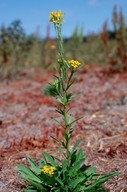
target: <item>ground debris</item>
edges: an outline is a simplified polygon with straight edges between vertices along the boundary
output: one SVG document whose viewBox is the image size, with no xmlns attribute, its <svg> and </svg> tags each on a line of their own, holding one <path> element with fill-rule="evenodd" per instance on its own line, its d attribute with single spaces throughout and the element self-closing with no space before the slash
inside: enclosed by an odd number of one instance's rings
<svg viewBox="0 0 127 192">
<path fill-rule="evenodd" d="M 80 95 L 79 96 L 72 105 L 72 112 L 75 117 L 84 116 L 80 121 L 76 123 L 75 127 L 74 137 L 71 145 L 76 142 L 79 138 L 83 138 L 81 145 L 82 148 L 87 157 L 87 163 L 97 167 L 98 172 L 109 173 L 116 171 L 120 171 L 121 175 L 112 179 L 105 184 L 106 191 L 115 192 L 127 192 L 127 72 L 111 74 L 105 73 L 101 70 L 98 70 L 93 68 L 86 72 L 78 71 L 76 78 L 76 83 L 73 87 L 73 92 Z M 18 163 L 27 164 L 26 158 L 31 157 L 38 162 L 43 151 L 51 152 L 52 154 L 56 154 L 57 144 L 51 139 L 50 135 L 54 135 L 60 137 L 64 136 L 62 131 L 51 118 L 56 117 L 55 106 L 56 104 L 53 98 L 45 95 L 43 91 L 48 82 L 53 82 L 53 75 L 51 71 L 37 71 L 33 71 L 31 76 L 28 71 L 26 75 L 14 81 L 8 83 L 4 82 L 0 82 L 0 172 L 1 170 L 0 179 L 0 191 L 5 192 L 22 192 L 21 187 L 25 182 L 18 178 L 16 164 Z"/>
</svg>

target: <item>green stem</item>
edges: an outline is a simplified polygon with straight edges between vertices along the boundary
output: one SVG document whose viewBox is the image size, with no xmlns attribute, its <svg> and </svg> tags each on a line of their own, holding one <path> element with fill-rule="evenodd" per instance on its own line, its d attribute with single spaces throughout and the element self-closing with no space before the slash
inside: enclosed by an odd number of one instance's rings
<svg viewBox="0 0 127 192">
<path fill-rule="evenodd" d="M 59 43 L 60 55 L 60 59 L 61 57 L 62 62 L 64 62 L 64 55 L 63 42 L 61 31 L 61 27 L 62 29 L 61 25 L 59 26 L 57 26 L 57 31 Z"/>
<path fill-rule="evenodd" d="M 67 107 L 65 104 L 64 109 L 64 115 L 65 129 L 65 136 L 66 134 L 65 138 L 66 154 L 66 158 L 69 166 L 70 160 L 70 151 L 69 146 L 70 138 L 67 137 L 66 139 L 66 136 L 70 135 L 69 134 L 69 129 L 67 123 Z"/>
<path fill-rule="evenodd" d="M 63 26 L 59 25 L 57 26 L 56 27 L 57 34 L 58 36 L 59 44 L 60 60 L 60 83 L 61 85 L 59 96 L 63 96 L 60 98 L 64 101 L 67 97 L 67 91 L 69 88 L 70 82 L 74 72 L 72 70 L 70 75 L 68 78 L 67 73 L 68 68 L 65 62 L 64 55 L 63 41 L 61 31 L 62 27 Z M 67 116 L 67 104 L 69 103 L 65 103 L 63 110 L 63 117 L 65 133 L 65 136 L 62 142 L 61 143 L 64 141 L 64 144 L 66 152 L 65 151 L 66 155 L 66 159 L 68 163 L 69 166 L 70 160 L 70 153 L 69 144 L 71 137 L 69 135 L 69 128 Z"/>
<path fill-rule="evenodd" d="M 68 79 L 67 85 L 66 88 L 66 92 L 68 90 L 69 86 L 69 84 L 74 73 L 74 71 L 71 71 L 71 73 Z"/>
<path fill-rule="evenodd" d="M 64 62 L 64 55 L 63 40 L 61 31 L 62 27 L 63 26 L 59 25 L 57 26 L 56 27 L 57 33 L 59 42 L 59 46 L 60 58 L 61 61 L 60 66 L 60 73 L 61 85 L 62 91 L 61 89 L 62 92 L 62 96 L 64 94 L 65 88 L 66 73 L 66 68 L 64 64 L 65 60 Z"/>
</svg>

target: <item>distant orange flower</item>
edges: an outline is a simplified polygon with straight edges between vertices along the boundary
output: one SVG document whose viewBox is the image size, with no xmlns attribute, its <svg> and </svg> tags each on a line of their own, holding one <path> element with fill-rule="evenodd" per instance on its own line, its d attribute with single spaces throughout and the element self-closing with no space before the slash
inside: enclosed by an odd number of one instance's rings
<svg viewBox="0 0 127 192">
<path fill-rule="evenodd" d="M 51 50 L 54 50 L 56 47 L 53 43 L 50 47 Z"/>
</svg>

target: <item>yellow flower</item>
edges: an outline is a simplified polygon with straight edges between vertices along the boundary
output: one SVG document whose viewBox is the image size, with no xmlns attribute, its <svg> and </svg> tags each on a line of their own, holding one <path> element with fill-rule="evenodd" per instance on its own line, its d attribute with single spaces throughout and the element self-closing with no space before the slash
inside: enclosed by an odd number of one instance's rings
<svg viewBox="0 0 127 192">
<path fill-rule="evenodd" d="M 81 63 L 79 61 L 75 60 L 67 60 L 67 61 L 69 64 L 70 65 L 74 68 L 76 68 L 74 69 L 78 68 Z"/>
<path fill-rule="evenodd" d="M 56 170 L 56 167 L 47 165 L 46 165 L 40 170 L 43 172 L 50 175 L 53 175 L 55 170 Z"/>
<path fill-rule="evenodd" d="M 64 15 L 61 11 L 57 11 L 55 12 L 51 12 L 49 18 L 50 16 L 50 21 L 54 23 L 55 25 L 59 25 L 60 24 L 64 21 L 63 16 Z"/>
</svg>

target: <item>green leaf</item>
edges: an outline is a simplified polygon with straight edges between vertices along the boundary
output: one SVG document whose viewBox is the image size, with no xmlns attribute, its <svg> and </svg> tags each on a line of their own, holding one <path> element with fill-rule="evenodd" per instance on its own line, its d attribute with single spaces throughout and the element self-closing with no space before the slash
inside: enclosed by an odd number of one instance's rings
<svg viewBox="0 0 127 192">
<path fill-rule="evenodd" d="M 90 169 L 86 174 L 88 176 L 95 174 L 96 170 L 96 168 L 94 167 Z"/>
<path fill-rule="evenodd" d="M 58 183 L 59 184 L 63 187 L 64 187 L 64 185 L 63 181 L 56 177 L 55 179 Z"/>
<path fill-rule="evenodd" d="M 39 192 L 35 189 L 25 189 L 24 188 L 25 192 Z"/>
<path fill-rule="evenodd" d="M 52 190 L 56 192 L 60 192 L 60 189 L 52 188 Z"/>
<path fill-rule="evenodd" d="M 47 164 L 48 164 L 47 158 L 45 156 L 43 152 L 42 157 L 44 161 L 45 166 Z"/>
<path fill-rule="evenodd" d="M 66 147 L 66 145 L 64 141 L 62 141 L 61 144 L 65 149 Z"/>
<path fill-rule="evenodd" d="M 65 134 L 66 143 L 68 143 L 68 142 L 70 138 L 69 134 Z"/>
<path fill-rule="evenodd" d="M 100 185 L 113 177 L 119 175 L 120 173 L 121 172 L 117 172 L 115 173 L 114 173 L 106 175 L 105 176 L 100 178 L 95 182 L 91 185 L 87 186 L 89 187 L 84 187 L 84 190 L 91 189 L 96 186 L 99 185 Z"/>
<path fill-rule="evenodd" d="M 67 87 L 66 90 L 67 91 L 71 86 L 74 82 L 73 80 Z"/>
<path fill-rule="evenodd" d="M 60 142 L 56 137 L 50 136 L 51 138 L 58 142 Z"/>
<path fill-rule="evenodd" d="M 77 141 L 73 147 L 71 154 L 73 154 L 77 149 L 78 144 L 79 145 L 82 140 L 83 139 L 81 139 Z"/>
<path fill-rule="evenodd" d="M 39 175 L 40 173 L 41 175 L 41 170 L 34 161 L 30 158 L 27 159 L 29 163 L 35 172 L 35 173 Z"/>
<path fill-rule="evenodd" d="M 74 151 L 72 155 L 71 153 L 71 166 L 73 166 L 74 162 L 75 164 L 76 156 L 76 152 L 78 151 L 75 151 L 75 153 Z"/>
<path fill-rule="evenodd" d="M 99 187 L 98 185 L 86 190 L 86 187 L 84 186 L 80 186 L 80 191 L 82 191 L 85 192 L 83 191 L 90 192 L 107 192 L 107 189 L 106 191 L 100 183 Z"/>
<path fill-rule="evenodd" d="M 37 189 L 42 191 L 43 189 L 43 192 L 48 192 L 42 185 L 30 179 L 26 178 L 26 181 L 36 188 Z"/>
<path fill-rule="evenodd" d="M 77 185 L 84 181 L 84 177 L 80 177 L 82 178 L 73 179 L 72 181 L 69 181 L 69 188 L 72 189 L 76 188 Z"/>
<path fill-rule="evenodd" d="M 77 121 L 83 118 L 83 117 L 84 116 L 80 117 L 71 122 L 70 124 L 72 124 Z"/>
<path fill-rule="evenodd" d="M 21 175 L 21 177 L 23 177 L 26 181 L 26 178 L 29 178 L 33 180 L 34 181 L 39 182 L 37 183 L 42 183 L 42 182 L 31 169 L 30 170 L 27 166 L 21 165 L 18 164 L 17 166 Z"/>
<path fill-rule="evenodd" d="M 73 93 L 70 93 L 66 95 L 67 103 L 69 103 L 70 102 L 72 97 L 73 97 L 72 94 Z"/>
<path fill-rule="evenodd" d="M 75 160 L 76 164 L 78 161 L 85 161 L 86 159 L 85 155 L 83 154 L 82 149 L 79 149 L 78 153 L 76 157 L 76 162 Z"/>
<path fill-rule="evenodd" d="M 59 94 L 60 92 L 60 81 L 58 77 L 55 82 L 56 82 L 55 86 L 56 86 L 57 93 Z"/>
<path fill-rule="evenodd" d="M 58 93 L 54 84 L 50 83 L 49 84 L 44 90 L 45 95 L 56 97 L 58 94 Z"/>
<path fill-rule="evenodd" d="M 60 126 L 64 128 L 64 126 L 62 126 L 62 124 L 55 118 L 52 119 L 60 125 Z"/>
<path fill-rule="evenodd" d="M 85 172 L 87 169 L 91 167 L 91 165 L 85 166 L 87 165 L 82 165 L 80 169 L 81 172 Z"/>
<path fill-rule="evenodd" d="M 72 127 L 71 127 L 69 133 L 71 138 L 74 128 Z"/>
<path fill-rule="evenodd" d="M 62 115 L 64 115 L 64 111 L 58 107 L 57 107 L 56 111 Z"/>
<path fill-rule="evenodd" d="M 67 117 L 66 120 L 66 124 L 68 127 L 71 123 L 72 125 L 72 117 L 70 116 L 71 117 Z"/>
<path fill-rule="evenodd" d="M 65 106 L 64 102 L 59 98 L 55 99 L 57 100 L 57 102 L 64 106 Z"/>
<path fill-rule="evenodd" d="M 70 101 L 74 100 L 77 96 L 72 95 L 69 99 L 69 101 Z"/>
<path fill-rule="evenodd" d="M 62 167 L 63 176 L 65 173 L 66 172 L 68 171 L 67 166 L 67 161 L 65 160 L 63 160 Z"/>
<path fill-rule="evenodd" d="M 42 159 L 41 159 L 39 163 L 39 166 L 42 167 L 47 163 Z"/>
<path fill-rule="evenodd" d="M 72 176 L 76 174 L 77 174 L 77 173 L 80 169 L 81 164 L 84 162 L 84 159 L 81 160 L 75 163 L 74 164 L 69 171 L 69 175 Z"/>
<path fill-rule="evenodd" d="M 55 158 L 47 153 L 45 152 L 44 151 L 43 156 L 45 156 L 46 159 L 48 159 L 52 166 L 57 167 L 57 163 L 55 162 Z"/>
</svg>

